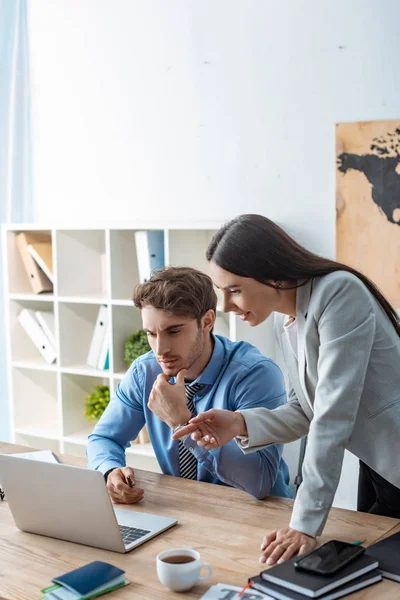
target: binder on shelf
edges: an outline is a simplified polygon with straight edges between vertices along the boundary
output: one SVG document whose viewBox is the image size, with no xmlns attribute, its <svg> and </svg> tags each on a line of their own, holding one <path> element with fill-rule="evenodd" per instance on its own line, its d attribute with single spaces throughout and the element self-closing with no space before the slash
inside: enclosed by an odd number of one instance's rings
<svg viewBox="0 0 400 600">
<path fill-rule="evenodd" d="M 43 330 L 53 347 L 56 348 L 55 326 L 55 322 L 54 313 L 50 311 L 36 311 L 35 316 L 39 324 Z"/>
<path fill-rule="evenodd" d="M 87 364 L 92 367 L 96 369 L 98 368 L 98 363 L 102 349 L 104 340 L 105 340 L 107 335 L 108 321 L 108 309 L 107 305 L 100 305 L 93 333 L 90 347 L 87 359 Z"/>
<path fill-rule="evenodd" d="M 23 265 L 28 276 L 33 293 L 37 294 L 45 292 L 53 292 L 53 285 L 51 281 L 44 272 L 38 265 L 28 250 L 28 246 L 40 243 L 51 243 L 51 235 L 44 233 L 38 233 L 22 232 L 16 235 L 16 245 L 20 254 Z"/>
<path fill-rule="evenodd" d="M 46 242 L 31 243 L 27 245 L 27 249 L 29 253 L 51 282 L 54 283 L 53 271 L 52 250 L 52 243 L 49 235 L 50 240 Z"/>
<path fill-rule="evenodd" d="M 164 247 L 164 231 L 135 231 L 135 239 L 137 259 L 140 283 L 149 279 L 153 270 L 164 267 L 165 266 Z"/>
<path fill-rule="evenodd" d="M 97 369 L 102 370 L 109 370 L 109 343 L 108 326 L 106 326 L 106 331 L 104 339 L 102 344 L 97 362 Z"/>
<path fill-rule="evenodd" d="M 52 364 L 56 359 L 56 352 L 54 348 L 36 319 L 34 311 L 30 309 L 23 309 L 17 317 L 19 322 L 41 354 L 48 364 Z"/>
</svg>

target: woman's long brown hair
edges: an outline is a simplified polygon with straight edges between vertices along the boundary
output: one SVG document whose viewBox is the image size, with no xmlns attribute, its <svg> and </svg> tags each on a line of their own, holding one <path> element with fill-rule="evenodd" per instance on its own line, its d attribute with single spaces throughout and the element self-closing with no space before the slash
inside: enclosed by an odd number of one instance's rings
<svg viewBox="0 0 400 600">
<path fill-rule="evenodd" d="M 252 278 L 266 285 L 271 285 L 268 280 L 293 282 L 295 287 L 299 287 L 313 277 L 320 277 L 336 271 L 347 271 L 358 277 L 373 295 L 382 307 L 400 336 L 400 319 L 395 310 L 375 284 L 366 276 L 354 269 L 346 265 L 314 254 L 299 244 L 274 222 L 263 216 L 255 214 L 243 214 L 223 225 L 214 235 L 206 251 L 207 260 L 212 261 L 225 270 L 240 276 Z"/>
</svg>

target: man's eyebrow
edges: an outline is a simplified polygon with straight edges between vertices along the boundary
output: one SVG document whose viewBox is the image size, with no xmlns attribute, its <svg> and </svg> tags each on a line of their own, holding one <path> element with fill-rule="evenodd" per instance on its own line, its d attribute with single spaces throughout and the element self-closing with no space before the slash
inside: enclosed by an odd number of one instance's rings
<svg viewBox="0 0 400 600">
<path fill-rule="evenodd" d="M 182 328 L 186 326 L 186 324 L 184 323 L 178 323 L 180 324 L 170 325 L 161 331 L 168 331 L 174 329 Z M 148 328 L 143 328 L 143 331 L 147 333 L 152 333 L 152 330 Z"/>
<path fill-rule="evenodd" d="M 225 290 L 236 288 L 240 288 L 240 285 L 238 284 L 231 284 L 233 285 L 228 285 L 223 287 L 222 289 Z"/>
</svg>

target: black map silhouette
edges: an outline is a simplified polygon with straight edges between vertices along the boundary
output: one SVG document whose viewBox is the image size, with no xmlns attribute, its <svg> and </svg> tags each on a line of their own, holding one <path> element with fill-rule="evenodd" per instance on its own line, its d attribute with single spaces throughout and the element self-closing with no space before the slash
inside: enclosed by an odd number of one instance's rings
<svg viewBox="0 0 400 600">
<path fill-rule="evenodd" d="M 362 172 L 372 186 L 372 199 L 390 222 L 400 226 L 400 216 L 396 218 L 394 211 L 400 208 L 400 176 L 395 169 L 399 167 L 400 159 L 399 149 L 400 145 L 400 127 L 393 133 L 388 133 L 386 138 L 373 138 L 375 143 L 370 146 L 370 150 L 377 153 L 361 155 L 346 153 L 341 153 L 338 157 L 338 170 L 345 174 L 350 169 L 356 170 Z"/>
</svg>

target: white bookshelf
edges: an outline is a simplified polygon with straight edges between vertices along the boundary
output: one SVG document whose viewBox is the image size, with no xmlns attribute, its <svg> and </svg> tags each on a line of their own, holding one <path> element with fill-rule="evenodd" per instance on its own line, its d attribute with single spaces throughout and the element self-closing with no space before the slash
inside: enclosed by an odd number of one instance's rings
<svg viewBox="0 0 400 600">
<path fill-rule="evenodd" d="M 139 282 L 134 234 L 135 230 L 164 230 L 165 264 L 191 266 L 208 272 L 209 268 L 205 256 L 206 247 L 220 223 L 159 224 L 138 222 L 127 225 L 108 227 L 44 227 L 37 225 L 13 224 L 3 226 L 3 264 L 5 299 L 6 337 L 11 428 L 13 442 L 84 457 L 87 437 L 95 425 L 87 421 L 83 413 L 85 398 L 95 384 L 108 385 L 112 396 L 127 368 L 124 362 L 124 342 L 129 335 L 141 328 L 140 312 L 133 306 L 132 297 L 134 286 Z M 47 231 L 52 237 L 54 276 L 54 293 L 32 294 L 28 279 L 15 244 L 15 237 L 21 231 Z M 54 311 L 56 327 L 57 361 L 53 366 L 46 363 L 17 320 L 17 316 L 23 308 Z M 269 356 L 273 355 L 274 347 L 269 323 L 253 330 L 233 315 L 218 311 L 215 332 L 235 340 L 246 340 L 253 343 Z M 110 353 L 110 369 L 102 371 L 88 367 L 86 360 L 100 303 L 107 305 L 111 324 Z M 128 464 L 149 470 L 160 471 L 151 444 L 133 444 L 127 452 Z"/>
</svg>

